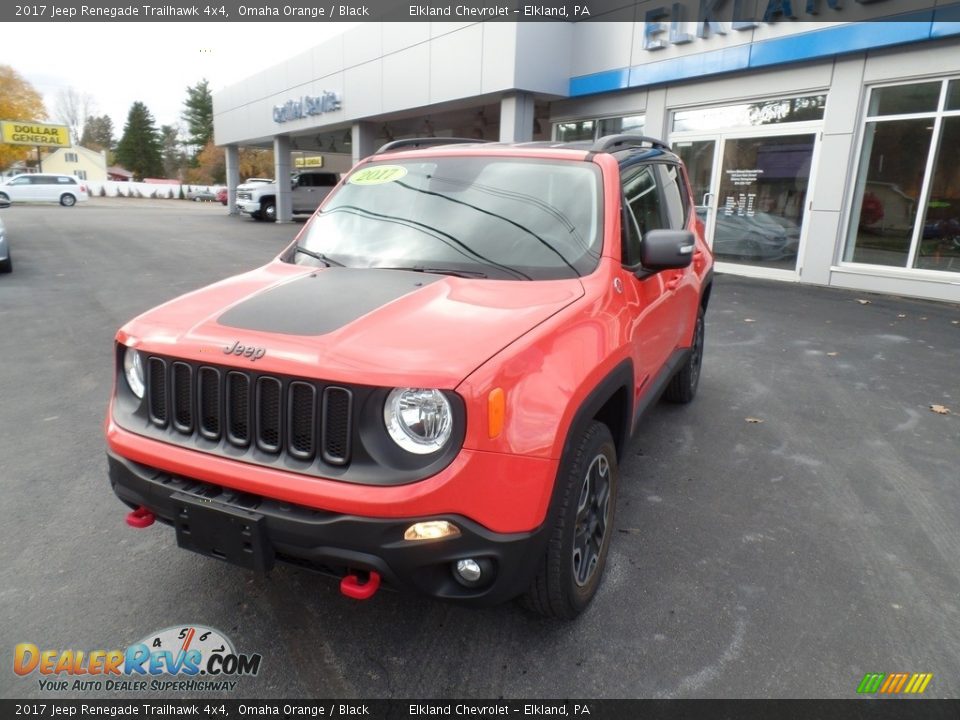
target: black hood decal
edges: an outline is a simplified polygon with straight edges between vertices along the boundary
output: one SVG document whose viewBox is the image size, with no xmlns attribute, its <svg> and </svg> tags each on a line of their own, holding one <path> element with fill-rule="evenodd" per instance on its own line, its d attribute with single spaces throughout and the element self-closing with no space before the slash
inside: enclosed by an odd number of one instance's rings
<svg viewBox="0 0 960 720">
<path fill-rule="evenodd" d="M 332 332 L 392 301 L 442 278 L 441 276 L 414 272 L 371 268 L 363 269 L 333 267 L 324 269 L 264 292 L 231 308 L 218 318 L 219 324 L 233 328 L 302 336 L 321 335 Z"/>
</svg>

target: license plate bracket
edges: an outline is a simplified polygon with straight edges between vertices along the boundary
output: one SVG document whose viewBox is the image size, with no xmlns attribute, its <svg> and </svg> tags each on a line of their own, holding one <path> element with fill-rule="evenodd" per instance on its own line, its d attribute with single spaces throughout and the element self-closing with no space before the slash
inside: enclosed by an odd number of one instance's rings
<svg viewBox="0 0 960 720">
<path fill-rule="evenodd" d="M 266 539 L 264 518 L 262 514 L 228 506 L 179 492 L 170 497 L 177 504 L 174 519 L 178 546 L 211 557 L 263 573 L 269 571 L 273 566 L 275 557 L 272 546 Z"/>
</svg>

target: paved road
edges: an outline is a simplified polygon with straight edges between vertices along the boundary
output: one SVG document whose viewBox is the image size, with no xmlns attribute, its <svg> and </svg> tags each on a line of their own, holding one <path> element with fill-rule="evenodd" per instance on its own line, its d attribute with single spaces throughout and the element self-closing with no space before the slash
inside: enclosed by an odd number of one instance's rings
<svg viewBox="0 0 960 720">
<path fill-rule="evenodd" d="M 478 611 L 388 592 L 363 605 L 341 597 L 334 581 L 282 566 L 265 579 L 178 549 L 171 529 L 129 530 L 107 483 L 102 422 L 111 384 L 111 343 L 114 332 L 126 319 L 166 299 L 269 260 L 301 226 L 267 225 L 226 215 L 218 205 L 95 200 L 80 208 L 16 207 L 3 211 L 14 249 L 14 274 L 0 277 L 0 641 L 0 697 L 41 697 L 36 677 L 18 678 L 10 671 L 13 645 L 27 640 L 45 648 L 114 649 L 172 624 L 199 623 L 223 629 L 241 651 L 263 653 L 263 672 L 241 684 L 237 696 L 250 697 L 851 697 L 864 672 L 933 672 L 927 696 L 960 697 L 960 307 L 720 276 L 708 317 L 707 353 L 699 398 L 691 407 L 659 406 L 645 419 L 624 463 L 616 536 L 603 589 L 587 613 L 573 625 L 533 618 L 514 605 Z M 952 415 L 932 413 L 930 404 L 949 406 Z"/>
</svg>

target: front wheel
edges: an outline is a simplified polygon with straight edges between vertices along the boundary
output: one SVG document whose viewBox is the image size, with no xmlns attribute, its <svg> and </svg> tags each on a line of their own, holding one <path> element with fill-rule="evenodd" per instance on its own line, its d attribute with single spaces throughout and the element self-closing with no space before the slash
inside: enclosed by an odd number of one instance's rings
<svg viewBox="0 0 960 720">
<path fill-rule="evenodd" d="M 611 540 L 619 473 L 614 442 L 607 426 L 594 420 L 578 439 L 572 460 L 561 465 L 557 481 L 560 485 L 561 504 L 551 531 L 546 551 L 533 582 L 522 601 L 527 608 L 548 617 L 572 620 L 585 609 L 595 595 L 600 583 Z"/>
<path fill-rule="evenodd" d="M 699 307 L 693 340 L 686 362 L 674 376 L 664 392 L 665 399 L 671 402 L 684 404 L 692 401 L 696 395 L 701 369 L 704 345 L 705 321 L 704 308 Z"/>
<path fill-rule="evenodd" d="M 10 273 L 12 270 L 12 257 L 8 255 L 6 259 L 0 262 L 0 273 Z"/>
<path fill-rule="evenodd" d="M 5 201 L 9 202 L 9 196 L 5 193 L 0 192 L 0 201 Z"/>
<path fill-rule="evenodd" d="M 276 219 L 276 206 L 275 201 L 269 200 L 262 203 L 260 212 L 263 219 L 269 222 L 274 222 Z"/>
<path fill-rule="evenodd" d="M 60 198 L 60 204 L 65 207 L 73 207 L 76 203 L 76 198 L 72 195 L 68 193 L 64 193 Z"/>
</svg>

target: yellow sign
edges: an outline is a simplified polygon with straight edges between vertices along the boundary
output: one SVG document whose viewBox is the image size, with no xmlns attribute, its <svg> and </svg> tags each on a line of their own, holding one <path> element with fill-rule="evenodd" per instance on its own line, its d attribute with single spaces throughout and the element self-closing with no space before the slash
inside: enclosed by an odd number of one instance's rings
<svg viewBox="0 0 960 720">
<path fill-rule="evenodd" d="M 72 145 L 69 134 L 69 130 L 66 126 L 58 125 L 49 125 L 30 122 L 8 121 L 1 121 L 0 126 L 0 135 L 2 143 L 39 146 L 68 147 Z"/>
<path fill-rule="evenodd" d="M 312 156 L 310 157 L 298 157 L 294 158 L 294 166 L 298 168 L 313 167 L 322 167 L 324 158 L 321 156 Z"/>
<path fill-rule="evenodd" d="M 373 185 L 391 182 L 401 179 L 408 173 L 406 167 L 391 165 L 380 165 L 371 167 L 364 168 L 352 174 L 347 182 L 358 185 Z"/>
</svg>

